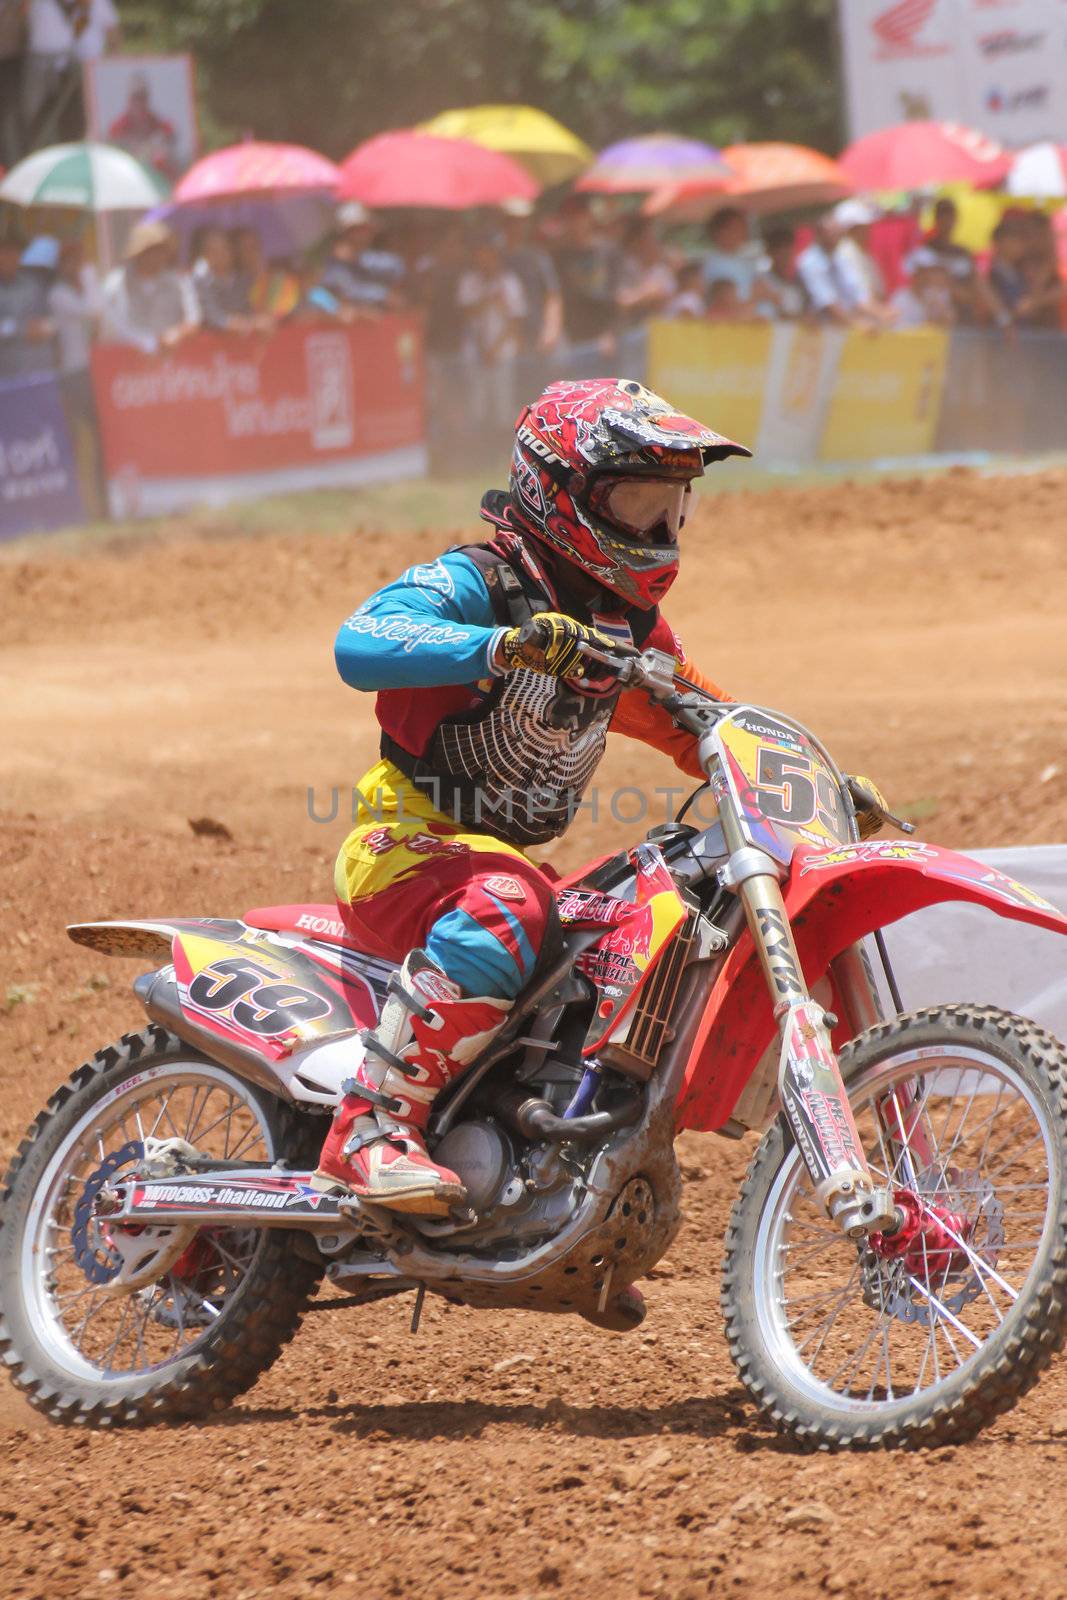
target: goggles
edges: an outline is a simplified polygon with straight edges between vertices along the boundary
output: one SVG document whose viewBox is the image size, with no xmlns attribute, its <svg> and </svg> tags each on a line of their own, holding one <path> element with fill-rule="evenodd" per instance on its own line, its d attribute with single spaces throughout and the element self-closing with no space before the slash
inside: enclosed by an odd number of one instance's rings
<svg viewBox="0 0 1067 1600">
<path fill-rule="evenodd" d="M 673 542 L 685 521 L 691 494 L 691 482 L 674 479 L 626 477 L 622 478 L 604 477 L 597 483 L 591 496 L 591 505 L 595 512 L 629 535 L 642 538 L 665 526 Z"/>
</svg>

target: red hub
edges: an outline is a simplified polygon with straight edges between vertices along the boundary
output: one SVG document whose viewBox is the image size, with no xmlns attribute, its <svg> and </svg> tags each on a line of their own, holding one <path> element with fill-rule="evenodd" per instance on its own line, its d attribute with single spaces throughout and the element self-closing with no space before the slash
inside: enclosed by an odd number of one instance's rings
<svg viewBox="0 0 1067 1600">
<path fill-rule="evenodd" d="M 896 1190 L 893 1198 L 904 1220 L 892 1234 L 876 1233 L 870 1237 L 870 1245 L 883 1259 L 902 1262 L 909 1273 L 926 1281 L 965 1269 L 968 1263 L 967 1252 L 960 1248 L 960 1241 L 968 1242 L 974 1227 L 969 1218 L 928 1200 L 922 1200 L 910 1190 Z"/>
<path fill-rule="evenodd" d="M 197 1233 L 170 1270 L 170 1276 L 181 1282 L 193 1284 L 199 1274 L 218 1265 L 217 1253 L 211 1248 L 209 1241 L 202 1233 Z"/>
</svg>

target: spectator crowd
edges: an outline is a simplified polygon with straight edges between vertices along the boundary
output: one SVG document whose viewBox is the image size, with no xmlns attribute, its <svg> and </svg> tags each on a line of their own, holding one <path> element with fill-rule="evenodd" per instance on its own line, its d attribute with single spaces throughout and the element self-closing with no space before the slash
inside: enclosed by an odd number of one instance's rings
<svg viewBox="0 0 1067 1600">
<path fill-rule="evenodd" d="M 616 338 L 654 318 L 730 323 L 793 319 L 876 329 L 933 326 L 1058 329 L 1064 326 L 1065 298 L 1049 217 L 1039 210 L 1008 210 L 996 228 L 984 260 L 956 241 L 956 207 L 941 199 L 924 234 L 912 215 L 881 218 L 864 200 L 845 200 L 802 231 L 773 220 L 757 235 L 742 209 L 720 208 L 687 248 L 668 246 L 656 221 L 624 211 L 603 212 L 585 197 L 573 195 L 542 219 L 528 202 L 513 201 L 477 224 L 457 215 L 389 223 L 353 200 L 339 205 L 327 237 L 303 259 L 268 260 L 256 228 L 203 227 L 193 235 L 183 264 L 177 236 L 163 220 L 142 220 L 131 230 L 121 263 L 100 282 L 77 239 L 39 236 L 25 243 L 10 228 L 0 232 L 0 379 L 41 371 L 85 371 L 95 336 L 135 346 L 148 353 L 171 348 L 198 328 L 241 336 L 264 335 L 281 322 L 307 316 L 348 321 L 398 309 L 421 308 L 430 357 L 470 364 L 489 376 L 522 355 L 546 355 L 592 344 L 609 353 Z"/>
<path fill-rule="evenodd" d="M 866 202 L 846 199 L 803 231 L 773 221 L 756 237 L 743 210 L 723 205 L 686 249 L 667 245 L 655 221 L 623 211 L 603 214 L 592 201 L 573 195 L 541 220 L 528 202 L 509 202 L 490 219 L 387 222 L 355 201 L 338 205 L 330 235 L 303 259 L 267 260 L 257 229 L 207 226 L 192 235 L 186 261 L 180 259 L 178 237 L 164 221 L 141 221 L 130 231 L 123 261 L 101 283 L 76 238 L 35 237 L 26 244 L 11 232 L 0 232 L 0 379 L 47 370 L 84 371 L 92 338 L 112 339 L 152 353 L 173 347 L 199 328 L 233 334 L 264 334 L 294 317 L 354 319 L 417 306 L 426 319 L 427 353 L 494 372 L 519 357 L 592 344 L 608 352 L 616 338 L 656 316 L 733 324 L 793 318 L 865 328 L 916 328 L 923 325 L 1055 329 L 1064 326 L 1065 294 L 1049 219 L 1041 210 L 1007 210 L 983 260 L 955 241 L 958 214 L 951 200 L 939 200 L 926 233 L 911 216 L 882 218 Z"/>
</svg>

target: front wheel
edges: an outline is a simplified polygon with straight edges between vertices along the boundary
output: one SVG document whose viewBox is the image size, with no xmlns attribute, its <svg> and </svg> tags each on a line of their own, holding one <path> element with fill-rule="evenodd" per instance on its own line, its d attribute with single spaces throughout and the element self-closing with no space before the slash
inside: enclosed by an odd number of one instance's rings
<svg viewBox="0 0 1067 1600">
<path fill-rule="evenodd" d="M 1032 1387 L 1067 1334 L 1067 1050 L 1031 1021 L 991 1008 L 956 1004 L 896 1017 L 863 1034 L 840 1053 L 841 1070 L 875 1182 L 893 1188 L 909 1222 L 899 1237 L 855 1246 L 833 1227 L 816 1201 L 798 1150 L 779 1122 L 765 1135 L 752 1162 L 728 1227 L 722 1302 L 730 1350 L 742 1380 L 761 1408 L 780 1429 L 809 1447 L 936 1445 L 969 1439 Z"/>
<path fill-rule="evenodd" d="M 200 1415 L 219 1409 L 257 1381 L 293 1335 L 321 1277 L 321 1266 L 293 1251 L 293 1235 L 284 1231 L 209 1227 L 174 1238 L 176 1229 L 139 1229 L 129 1243 L 156 1264 L 128 1291 L 121 1283 L 124 1242 L 95 1219 L 95 1200 L 102 1186 L 136 1169 L 152 1147 L 182 1141 L 211 1160 L 268 1164 L 289 1153 L 285 1111 L 277 1102 L 155 1025 L 97 1053 L 59 1089 L 29 1131 L 7 1175 L 0 1205 L 0 1358 L 29 1401 L 56 1422 L 135 1423 Z"/>
</svg>

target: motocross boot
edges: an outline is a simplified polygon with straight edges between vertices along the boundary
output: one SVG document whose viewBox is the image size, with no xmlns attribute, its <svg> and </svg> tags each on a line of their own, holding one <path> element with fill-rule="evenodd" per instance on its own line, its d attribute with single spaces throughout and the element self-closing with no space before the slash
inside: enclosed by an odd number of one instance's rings
<svg viewBox="0 0 1067 1600">
<path fill-rule="evenodd" d="M 502 1025 L 512 1002 L 492 997 L 464 998 L 460 989 L 421 949 L 410 953 L 399 972 L 390 979 L 389 993 L 376 1027 L 362 1036 L 363 1054 L 354 1078 L 344 1081 L 342 1099 L 325 1142 L 313 1183 L 323 1190 L 342 1188 L 360 1199 L 397 1211 L 441 1216 L 466 1199 L 466 1192 L 457 1174 L 431 1161 L 422 1136 L 436 1095 L 476 1057 Z"/>
</svg>

